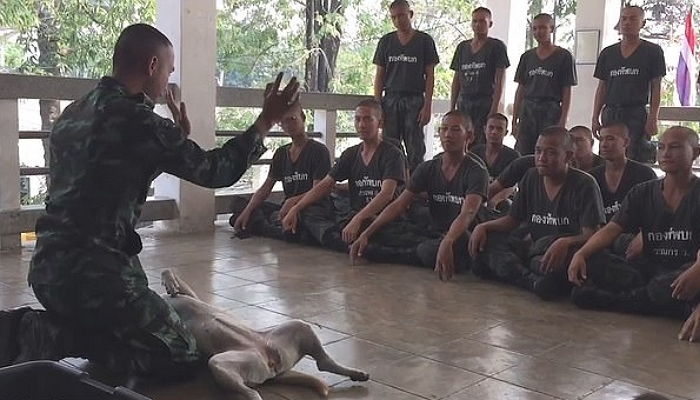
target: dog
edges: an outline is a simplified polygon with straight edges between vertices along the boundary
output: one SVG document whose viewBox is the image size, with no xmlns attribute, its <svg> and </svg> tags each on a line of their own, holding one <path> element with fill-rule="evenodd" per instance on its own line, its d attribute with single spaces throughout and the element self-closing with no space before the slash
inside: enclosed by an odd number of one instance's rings
<svg viewBox="0 0 700 400">
<path fill-rule="evenodd" d="M 366 381 L 370 378 L 366 372 L 342 366 L 336 362 L 325 352 L 319 339 L 308 323 L 298 320 L 289 321 L 269 330 L 259 331 L 251 329 L 227 313 L 200 300 L 190 286 L 169 269 L 162 272 L 162 281 L 167 293 L 163 297 L 176 311 L 195 338 L 200 352 L 204 358 L 208 360 L 207 365 L 216 382 L 225 389 L 240 395 L 246 400 L 264 400 L 254 388 L 268 381 L 279 383 L 306 386 L 311 388 L 324 397 L 328 396 L 329 390 L 328 385 L 320 379 L 310 375 L 290 370 L 307 354 L 316 361 L 319 370 L 346 376 L 355 381 Z"/>
</svg>

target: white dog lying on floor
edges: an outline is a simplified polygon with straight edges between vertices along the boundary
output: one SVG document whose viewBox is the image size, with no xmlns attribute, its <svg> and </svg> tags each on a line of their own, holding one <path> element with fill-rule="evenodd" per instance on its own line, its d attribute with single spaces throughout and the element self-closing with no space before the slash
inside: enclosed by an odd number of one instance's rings
<svg viewBox="0 0 700 400">
<path fill-rule="evenodd" d="M 325 352 L 319 339 L 308 324 L 298 319 L 284 323 L 277 327 L 263 331 L 252 330 L 228 314 L 200 300 L 191 288 L 170 270 L 165 270 L 162 274 L 162 281 L 168 294 L 165 298 L 175 309 L 196 339 L 199 350 L 208 361 L 209 368 L 217 383 L 226 389 L 242 395 L 245 400 L 263 400 L 258 392 L 251 388 L 270 380 L 280 383 L 308 386 L 312 388 L 324 397 L 328 395 L 329 389 L 326 383 L 316 377 L 291 370 L 305 355 L 311 356 L 316 362 L 319 370 L 330 372 L 349 377 L 352 381 L 367 381 L 369 377 L 368 373 L 339 365 Z"/>
</svg>

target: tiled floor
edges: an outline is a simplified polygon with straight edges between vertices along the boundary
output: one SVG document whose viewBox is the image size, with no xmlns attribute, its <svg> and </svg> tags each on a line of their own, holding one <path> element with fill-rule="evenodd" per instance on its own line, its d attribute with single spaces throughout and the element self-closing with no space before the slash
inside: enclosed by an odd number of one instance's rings
<svg viewBox="0 0 700 400">
<path fill-rule="evenodd" d="M 407 266 L 382 264 L 351 266 L 343 254 L 262 239 L 232 240 L 230 230 L 221 223 L 215 233 L 180 236 L 143 229 L 144 249 L 141 259 L 154 289 L 160 292 L 159 277 L 162 268 L 173 268 L 208 301 L 224 308 L 257 329 L 272 326 L 294 317 L 314 323 L 329 353 L 342 363 L 368 370 L 372 381 L 358 384 L 330 374 L 316 372 L 314 363 L 304 359 L 297 369 L 319 375 L 332 385 L 331 399 L 458 399 L 631 399 L 637 394 L 652 390 L 672 398 L 700 399 L 700 345 L 676 340 L 680 321 L 577 310 L 565 301 L 545 303 L 528 293 L 463 275 L 448 283 L 439 282 L 431 271 Z M 0 254 L 0 308 L 36 302 L 24 282 L 32 247 L 27 247 L 22 252 Z M 196 381 L 175 385 L 139 384 L 138 389 L 155 399 L 231 399 L 217 389 L 205 371 Z M 266 400 L 319 398 L 312 392 L 302 388 L 264 385 L 261 392 Z"/>
</svg>

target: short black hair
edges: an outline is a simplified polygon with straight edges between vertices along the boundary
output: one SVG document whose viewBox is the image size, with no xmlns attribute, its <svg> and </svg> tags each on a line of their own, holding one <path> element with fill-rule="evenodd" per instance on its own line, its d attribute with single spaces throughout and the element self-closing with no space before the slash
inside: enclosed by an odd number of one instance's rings
<svg viewBox="0 0 700 400">
<path fill-rule="evenodd" d="M 372 110 L 376 112 L 378 117 L 381 119 L 383 118 L 383 111 L 381 103 L 377 100 L 373 98 L 369 98 L 361 101 L 357 104 L 356 108 L 363 107 L 371 108 Z"/>
<path fill-rule="evenodd" d="M 533 23 L 536 20 L 541 19 L 545 19 L 549 21 L 550 26 L 552 29 L 553 30 L 555 26 L 554 23 L 554 19 L 551 14 L 545 13 L 539 13 L 541 14 L 537 14 L 533 19 Z"/>
<path fill-rule="evenodd" d="M 637 5 L 632 5 L 632 4 L 628 2 L 624 4 L 625 5 L 621 8 L 624 10 L 625 9 L 635 9 L 639 11 L 643 19 L 645 16 L 645 12 L 643 8 L 641 6 Z"/>
<path fill-rule="evenodd" d="M 406 7 L 410 9 L 411 8 L 410 3 L 406 0 L 395 0 L 390 4 L 389 8 L 390 10 L 399 7 Z"/>
<path fill-rule="evenodd" d="M 504 121 L 505 121 L 507 125 L 508 121 L 508 119 L 504 114 L 496 112 L 497 113 L 492 113 L 487 116 L 487 121 L 493 119 Z"/>
<path fill-rule="evenodd" d="M 627 124 L 621 121 L 613 121 L 608 123 L 600 127 L 601 131 L 604 129 L 618 129 L 622 132 L 625 137 L 629 137 L 629 128 Z"/>
<path fill-rule="evenodd" d="M 471 117 L 467 114 L 462 111 L 458 110 L 451 110 L 444 114 L 442 118 L 448 117 L 452 116 L 457 117 L 462 121 L 463 126 L 469 129 L 473 129 L 473 122 Z"/>
<path fill-rule="evenodd" d="M 663 132 L 663 135 L 671 131 L 677 131 L 675 130 L 681 131 L 687 135 L 687 140 L 691 147 L 696 148 L 699 146 L 699 138 L 698 133 L 694 130 L 688 127 L 677 125 L 670 127 Z"/>
<path fill-rule="evenodd" d="M 483 12 L 487 14 L 489 18 L 492 18 L 492 14 L 491 10 L 485 7 L 481 6 L 482 7 L 478 7 L 472 11 L 472 15 L 476 14 L 478 12 Z"/>
<path fill-rule="evenodd" d="M 113 70 L 129 71 L 138 68 L 146 62 L 158 52 L 162 47 L 172 47 L 171 41 L 161 32 L 153 26 L 146 24 L 138 23 L 126 27 L 121 33 L 114 47 L 113 60 Z"/>
<path fill-rule="evenodd" d="M 566 128 L 558 126 L 550 126 L 543 129 L 539 136 L 542 137 L 558 137 L 562 139 L 562 144 L 566 151 L 573 151 L 573 141 L 569 132 Z"/>
<path fill-rule="evenodd" d="M 585 133 L 588 139 L 592 140 L 593 142 L 593 134 L 590 128 L 586 126 L 582 125 L 578 125 L 569 129 L 568 131 L 570 134 L 577 131 L 581 131 Z"/>
</svg>

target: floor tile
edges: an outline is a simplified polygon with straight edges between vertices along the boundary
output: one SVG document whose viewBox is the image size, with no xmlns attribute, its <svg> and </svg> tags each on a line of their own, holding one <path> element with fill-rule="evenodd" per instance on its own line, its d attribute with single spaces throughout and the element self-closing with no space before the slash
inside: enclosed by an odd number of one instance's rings
<svg viewBox="0 0 700 400">
<path fill-rule="evenodd" d="M 577 309 L 565 299 L 544 303 L 531 293 L 508 286 L 476 278 L 466 272 L 449 282 L 440 282 L 432 270 L 392 264 L 366 263 L 352 266 L 346 254 L 259 238 L 240 240 L 231 238 L 231 228 L 217 220 L 215 232 L 182 235 L 151 228 L 139 229 L 145 247 L 140 257 L 152 289 L 164 294 L 159 275 L 166 267 L 174 270 L 194 288 L 202 299 L 224 310 L 253 329 L 264 330 L 296 318 L 307 320 L 329 354 L 342 364 L 370 372 L 369 382 L 351 382 L 345 377 L 318 371 L 314 361 L 305 357 L 295 369 L 319 377 L 331 386 L 330 399 L 472 400 L 493 399 L 550 400 L 554 399 L 623 400 L 647 391 L 661 393 L 672 399 L 700 399 L 700 346 L 675 339 L 682 321 Z M 228 399 L 233 397 L 218 388 L 204 368 L 195 380 L 166 385 L 114 376 L 81 359 L 63 360 L 85 368 L 108 383 L 131 383 L 157 400 L 192 399 Z M 38 304 L 26 281 L 32 250 L 32 242 L 20 251 L 0 252 L 0 307 Z M 265 400 L 322 399 L 308 388 L 268 383 L 258 389 Z"/>
<path fill-rule="evenodd" d="M 540 393 L 535 392 L 530 390 L 501 381 L 493 379 L 485 379 L 470 387 L 445 399 L 448 400 L 478 400 L 482 399 L 505 400 L 554 400 L 557 398 Z"/>
<path fill-rule="evenodd" d="M 556 397 L 564 399 L 578 399 L 592 393 L 610 383 L 612 379 L 606 377 L 564 366 L 545 360 L 530 360 L 494 375 L 494 378 Z"/>
</svg>

